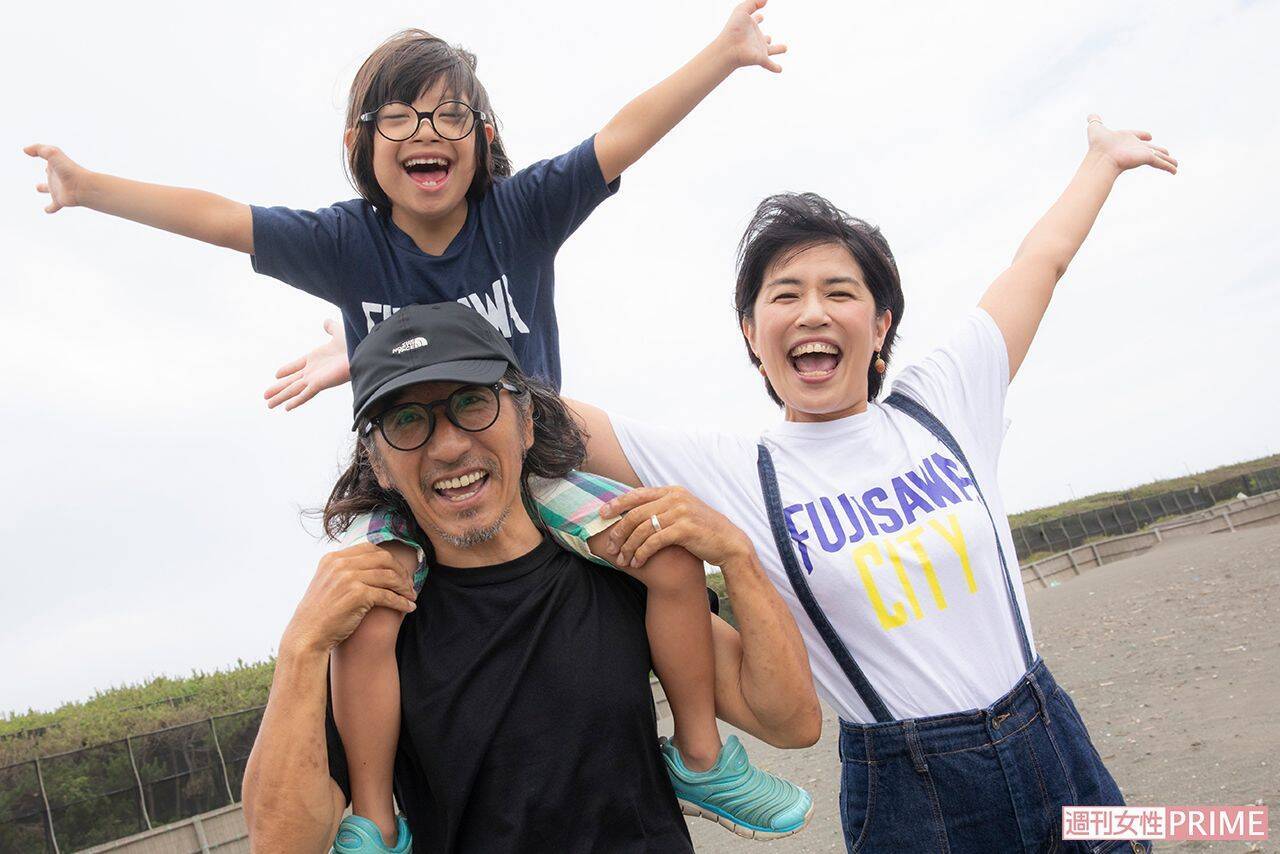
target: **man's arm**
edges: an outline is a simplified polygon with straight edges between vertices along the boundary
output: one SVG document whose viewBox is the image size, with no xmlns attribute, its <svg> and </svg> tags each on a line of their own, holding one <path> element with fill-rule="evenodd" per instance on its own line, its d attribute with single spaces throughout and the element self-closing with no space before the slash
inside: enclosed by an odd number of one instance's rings
<svg viewBox="0 0 1280 854">
<path fill-rule="evenodd" d="M 1014 377 L 1026 355 L 1058 282 L 1089 233 L 1116 180 L 1124 171 L 1146 165 L 1176 174 L 1177 164 L 1165 148 L 1151 144 L 1151 133 L 1130 130 L 1114 131 L 1105 127 L 1098 116 L 1092 114 L 1087 121 L 1089 148 L 1083 161 L 1065 191 L 1025 237 L 1009 267 L 989 286 L 979 304 L 993 319 L 1001 332 L 1007 346 L 1010 380 Z"/>
<path fill-rule="evenodd" d="M 347 802 L 342 791 L 330 776 L 325 726 L 329 653 L 353 632 L 368 611 L 379 605 L 406 613 L 415 609 L 413 584 L 389 550 L 367 542 L 325 556 L 283 635 L 268 704 L 245 771 L 242 800 L 253 851 L 324 851 L 330 847 Z"/>
<path fill-rule="evenodd" d="M 37 185 L 37 192 L 49 194 L 51 198 L 45 212 L 54 213 L 65 207 L 82 206 L 212 244 L 250 254 L 254 253 L 252 214 L 249 206 L 208 192 L 139 182 L 91 171 L 74 162 L 56 146 L 33 144 L 23 149 L 29 156 L 41 158 L 46 162 L 46 181 Z"/>
<path fill-rule="evenodd" d="M 737 68 L 758 65 L 776 73 L 782 70 L 771 57 L 786 52 L 786 45 L 773 45 L 771 38 L 762 34 L 759 28 L 763 15 L 760 11 L 768 0 L 745 0 L 735 7 L 725 27 L 718 37 L 676 72 L 627 104 L 595 137 L 595 151 L 605 182 L 610 183 L 644 155 Z"/>
<path fill-rule="evenodd" d="M 777 747 L 807 747 L 820 737 L 822 717 L 803 640 L 793 617 L 762 570 L 750 538 L 722 515 L 681 487 L 640 488 L 609 502 L 601 511 L 601 517 L 622 516 L 608 529 L 603 552 L 620 565 L 642 567 L 649 557 L 670 546 L 680 546 L 706 562 L 721 568 L 740 629 L 735 630 L 717 617 L 712 620 L 716 665 L 716 716 Z M 648 520 L 656 513 L 664 522 L 656 532 Z"/>
<path fill-rule="evenodd" d="M 331 845 L 346 807 L 345 795 L 329 774 L 325 726 L 328 654 L 323 651 L 283 647 L 277 660 L 268 703 L 246 767 L 242 788 L 245 817 L 254 851 L 323 851 Z"/>
</svg>

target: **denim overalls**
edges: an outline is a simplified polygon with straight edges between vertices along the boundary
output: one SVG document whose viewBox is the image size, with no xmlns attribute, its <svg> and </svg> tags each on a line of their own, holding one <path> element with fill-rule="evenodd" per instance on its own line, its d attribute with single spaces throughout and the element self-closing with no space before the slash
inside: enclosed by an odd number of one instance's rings
<svg viewBox="0 0 1280 854">
<path fill-rule="evenodd" d="M 1033 655 L 1021 617 L 996 523 L 970 465 L 951 432 L 925 406 L 897 392 L 884 401 L 924 426 L 966 468 L 992 523 L 1012 616 L 1026 668 L 1023 678 L 1007 693 L 986 708 L 901 721 L 894 719 L 817 603 L 796 558 L 784 521 L 775 469 L 766 446 L 759 444 L 758 471 L 774 539 L 794 592 L 852 686 L 877 721 L 860 725 L 841 720 L 839 746 L 841 763 L 840 810 L 848 852 L 919 852 L 923 854 L 1004 854 L 1008 852 L 1149 852 L 1149 842 L 1060 840 L 1062 805 L 1123 805 L 1122 795 L 1100 758 L 1069 695 L 1054 680 L 1043 661 Z"/>
</svg>

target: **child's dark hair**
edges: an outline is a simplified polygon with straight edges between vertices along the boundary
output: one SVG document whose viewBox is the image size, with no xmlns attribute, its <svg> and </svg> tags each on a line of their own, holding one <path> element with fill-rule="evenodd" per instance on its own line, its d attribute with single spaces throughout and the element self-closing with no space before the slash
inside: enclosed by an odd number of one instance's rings
<svg viewBox="0 0 1280 854">
<path fill-rule="evenodd" d="M 822 196 L 812 193 L 784 193 L 768 197 L 759 204 L 739 244 L 735 304 L 739 320 L 752 318 L 755 300 L 762 286 L 765 273 L 770 265 L 814 246 L 832 244 L 846 248 L 862 270 L 879 316 L 887 309 L 892 312 L 890 325 L 880 351 L 880 357 L 888 362 L 904 308 L 904 300 L 898 270 L 889 245 L 877 227 L 844 212 Z M 868 365 L 868 400 L 874 400 L 882 389 L 884 375 L 876 371 L 873 364 Z M 781 407 L 783 403 L 766 377 L 765 384 L 770 398 Z M 753 365 L 759 365 L 760 361 L 747 344 L 748 354 Z"/>
<path fill-rule="evenodd" d="M 359 122 L 360 115 L 375 110 L 392 100 L 413 104 L 422 93 L 442 80 L 446 92 L 484 113 L 496 131 L 492 143 L 487 141 L 483 125 L 478 122 L 472 132 L 476 156 L 475 174 L 467 193 L 468 200 L 478 199 L 490 189 L 494 177 L 508 177 L 511 173 L 511 165 L 499 133 L 495 114 L 486 91 L 474 73 L 477 61 L 474 55 L 422 30 L 406 29 L 387 39 L 368 57 L 357 72 L 350 91 L 345 126 L 356 131 L 347 153 L 346 166 L 349 179 L 363 198 L 383 213 L 390 213 L 391 203 L 376 181 L 373 166 L 373 122 Z"/>
</svg>

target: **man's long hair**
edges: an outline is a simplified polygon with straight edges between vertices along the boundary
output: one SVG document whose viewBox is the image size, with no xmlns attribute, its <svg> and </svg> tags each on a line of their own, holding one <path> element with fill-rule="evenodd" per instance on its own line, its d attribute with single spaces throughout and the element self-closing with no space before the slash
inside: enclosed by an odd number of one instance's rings
<svg viewBox="0 0 1280 854">
<path fill-rule="evenodd" d="M 532 413 L 533 441 L 525 455 L 521 475 L 521 494 L 532 518 L 538 524 L 538 515 L 532 509 L 528 479 L 532 476 L 560 479 L 582 464 L 586 455 L 586 434 L 555 390 L 543 382 L 525 375 L 515 368 L 509 368 L 502 379 L 519 390 L 510 393 L 522 426 L 526 415 Z M 373 434 L 367 431 L 368 418 L 360 420 L 350 463 L 338 479 L 322 511 L 323 528 L 330 538 L 338 540 L 356 517 L 382 507 L 390 507 L 411 525 L 417 542 L 428 548 L 429 541 L 418 525 L 408 504 L 396 491 L 382 488 L 375 474 L 374 463 L 378 453 Z"/>
</svg>

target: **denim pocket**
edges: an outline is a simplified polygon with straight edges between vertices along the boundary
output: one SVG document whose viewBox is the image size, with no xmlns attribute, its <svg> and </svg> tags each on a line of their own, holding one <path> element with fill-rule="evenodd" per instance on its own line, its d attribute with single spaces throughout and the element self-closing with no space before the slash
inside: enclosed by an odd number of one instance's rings
<svg viewBox="0 0 1280 854">
<path fill-rule="evenodd" d="M 1059 686 L 1053 697 L 1060 714 L 1053 720 L 1052 729 L 1060 749 L 1065 754 L 1062 758 L 1068 766 L 1065 770 L 1069 773 L 1082 805 L 1124 805 L 1123 798 L 1115 782 L 1094 745 L 1078 709 L 1066 691 Z"/>
<path fill-rule="evenodd" d="M 1124 804 L 1123 796 L 1092 742 L 1085 724 L 1076 706 L 1065 690 L 1059 686 L 1050 703 L 1057 712 L 1052 724 L 1053 735 L 1061 751 L 1066 773 L 1070 775 L 1080 806 L 1119 806 Z M 1129 854 L 1135 851 L 1150 852 L 1150 842 L 1138 841 L 1136 850 L 1133 842 L 1126 840 L 1105 840 L 1078 844 L 1087 847 L 1088 854 Z"/>
<path fill-rule="evenodd" d="M 842 769 L 840 795 L 841 822 L 848 854 L 856 854 L 866 842 L 868 825 L 871 819 L 875 801 L 877 770 L 874 762 L 844 761 Z"/>
</svg>

